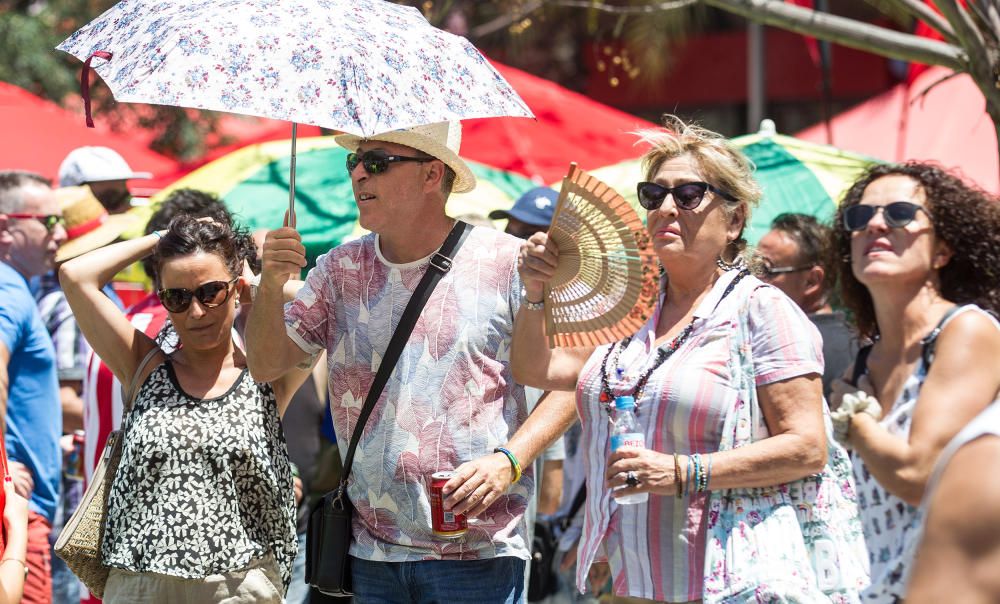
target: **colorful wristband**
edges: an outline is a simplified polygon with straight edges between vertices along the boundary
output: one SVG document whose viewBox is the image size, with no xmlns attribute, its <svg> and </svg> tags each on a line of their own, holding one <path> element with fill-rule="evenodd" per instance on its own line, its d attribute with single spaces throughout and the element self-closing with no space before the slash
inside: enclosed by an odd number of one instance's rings
<svg viewBox="0 0 1000 604">
<path fill-rule="evenodd" d="M 522 469 L 515 455 L 507 449 L 503 447 L 496 447 L 493 453 L 503 453 L 508 459 L 512 467 L 514 474 L 512 480 L 512 484 L 517 483 L 520 479 L 522 475 Z"/>
</svg>

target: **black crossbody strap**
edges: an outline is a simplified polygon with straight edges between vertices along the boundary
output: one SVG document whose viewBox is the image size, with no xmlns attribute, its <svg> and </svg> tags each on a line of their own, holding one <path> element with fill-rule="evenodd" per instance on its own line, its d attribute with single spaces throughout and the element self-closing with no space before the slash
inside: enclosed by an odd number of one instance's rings
<svg viewBox="0 0 1000 604">
<path fill-rule="evenodd" d="M 586 485 L 584 481 L 579 488 L 566 516 L 561 521 L 561 527 L 564 531 L 571 525 L 572 521 L 584 503 L 586 498 Z"/>
<path fill-rule="evenodd" d="M 472 227 L 463 221 L 458 220 L 440 248 L 432 257 L 424 275 L 414 291 L 397 325 L 382 359 L 360 413 L 343 463 L 340 488 L 345 488 L 351 469 L 355 452 L 365 426 L 390 376 L 423 308 L 437 283 L 451 268 L 453 258 L 465 240 Z"/>
</svg>

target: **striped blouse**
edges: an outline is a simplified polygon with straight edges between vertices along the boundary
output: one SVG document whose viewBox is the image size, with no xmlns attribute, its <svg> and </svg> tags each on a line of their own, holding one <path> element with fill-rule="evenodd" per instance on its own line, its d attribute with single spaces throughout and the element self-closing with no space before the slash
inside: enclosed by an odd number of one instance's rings
<svg viewBox="0 0 1000 604">
<path fill-rule="evenodd" d="M 761 386 L 798 376 L 823 373 L 822 342 L 818 331 L 796 304 L 776 289 L 752 277 L 743 278 L 727 297 L 722 295 L 738 271 L 730 271 L 721 276 L 694 313 L 694 329 L 684 344 L 651 375 L 641 398 L 637 401 L 638 415 L 648 448 L 667 453 L 711 453 L 718 450 L 725 413 L 734 406 L 738 395 L 735 385 L 735 361 L 730 354 L 730 339 L 736 336 L 739 311 L 748 311 L 757 386 Z M 678 603 L 702 598 L 707 495 L 698 494 L 679 499 L 651 494 L 647 503 L 618 506 L 603 481 L 610 446 L 608 415 L 600 401 L 602 362 L 609 348 L 597 349 L 581 372 L 578 384 L 578 407 L 584 429 L 580 446 L 586 448 L 586 479 L 588 492 L 583 532 L 578 552 L 577 583 L 582 592 L 591 563 L 606 559 L 611 567 L 615 594 Z M 639 377 L 656 358 L 655 334 L 658 311 L 620 354 L 607 362 L 611 388 L 615 394 L 631 392 Z"/>
</svg>

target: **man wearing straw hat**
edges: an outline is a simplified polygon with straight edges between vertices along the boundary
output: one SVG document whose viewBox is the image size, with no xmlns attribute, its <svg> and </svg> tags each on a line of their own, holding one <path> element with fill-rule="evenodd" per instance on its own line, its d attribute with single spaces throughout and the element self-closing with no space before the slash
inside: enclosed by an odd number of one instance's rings
<svg viewBox="0 0 1000 604">
<path fill-rule="evenodd" d="M 515 315 L 521 303 L 521 286 L 516 268 L 519 240 L 491 229 L 474 228 L 453 258 L 452 266 L 434 289 L 362 434 L 347 489 L 355 508 L 354 539 L 351 547 L 353 586 L 358 602 L 476 601 L 486 603 L 524 601 L 524 565 L 530 554 L 523 514 L 534 489 L 533 459 L 555 435 L 514 436 L 528 416 L 523 388 L 513 382 L 509 364 L 509 347 Z M 269 233 L 264 244 L 262 276 L 247 331 L 248 364 L 256 380 L 265 380 L 326 350 L 328 357 L 330 397 L 337 439 L 343 455 L 383 353 L 408 299 L 455 223 L 444 211 L 448 195 L 473 190 L 475 177 L 459 155 L 461 124 L 438 123 L 361 138 L 342 134 L 336 141 L 352 152 L 347 161 L 361 225 L 373 233 L 337 247 L 320 258 L 295 300 L 282 309 L 282 288 L 289 275 L 307 263 L 298 233 L 287 227 Z M 438 538 L 432 533 L 427 483 L 434 472 L 454 470 L 456 474 L 444 487 L 444 508 L 470 517 L 469 531 L 457 541 Z"/>
<path fill-rule="evenodd" d="M 60 493 L 51 538 L 54 542 L 64 523 L 76 508 L 82 495 L 82 455 L 74 449 L 73 432 L 83 429 L 83 402 L 81 396 L 86 361 L 90 348 L 80 330 L 57 279 L 56 272 L 52 271 L 42 276 L 35 294 L 40 314 L 54 346 L 63 424 L 62 450 L 72 455 L 72 463 L 65 464 Z M 54 192 L 62 211 L 67 235 L 66 241 L 60 245 L 55 259 L 57 264 L 112 243 L 136 222 L 135 217 L 125 214 L 111 216 L 87 186 L 57 188 Z M 61 559 L 52 556 L 52 588 L 55 602 L 79 601 L 81 584 Z M 104 292 L 121 307 L 120 301 L 109 283 Z"/>
</svg>

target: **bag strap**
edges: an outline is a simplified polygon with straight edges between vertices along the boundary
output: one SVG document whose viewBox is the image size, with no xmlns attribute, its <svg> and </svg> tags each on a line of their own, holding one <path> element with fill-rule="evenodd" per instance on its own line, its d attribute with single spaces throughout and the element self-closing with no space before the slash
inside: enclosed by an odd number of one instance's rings
<svg viewBox="0 0 1000 604">
<path fill-rule="evenodd" d="M 931 332 L 921 340 L 922 349 L 921 356 L 925 369 L 929 369 L 934 359 L 937 338 L 947 322 L 963 307 L 959 305 L 955 305 L 945 313 Z M 873 343 L 863 347 L 858 350 L 853 369 L 851 383 L 856 386 L 861 377 L 867 370 L 867 360 L 873 348 Z"/>
<path fill-rule="evenodd" d="M 586 481 L 579 488 L 566 516 L 562 520 L 560 524 L 562 529 L 565 530 L 569 527 L 572 521 L 584 503 L 586 498 Z"/>
<path fill-rule="evenodd" d="M 158 346 L 154 346 L 144 357 L 138 366 L 136 371 L 133 375 L 127 390 L 124 384 L 121 385 L 121 389 L 123 409 L 123 417 L 129 413 L 131 409 L 133 399 L 136 393 L 136 389 L 140 386 L 140 377 L 151 360 L 161 350 Z"/>
<path fill-rule="evenodd" d="M 861 377 L 867 372 L 867 360 L 873 348 L 873 344 L 868 344 L 868 345 L 861 347 L 856 354 L 856 356 L 853 368 L 851 382 L 855 386 L 857 386 Z"/>
<path fill-rule="evenodd" d="M 459 219 L 456 223 L 440 248 L 431 258 L 426 271 L 413 293 L 390 340 L 360 413 L 343 463 L 339 491 L 344 492 L 351 469 L 355 452 L 365 425 L 390 376 L 423 308 L 437 283 L 451 268 L 453 258 L 473 227 Z"/>
<path fill-rule="evenodd" d="M 922 348 L 921 356 L 924 363 L 925 369 L 929 369 L 935 357 L 936 343 L 938 337 L 945 325 L 963 306 L 959 305 L 954 305 L 945 313 L 935 327 L 926 337 L 921 340 Z"/>
</svg>

